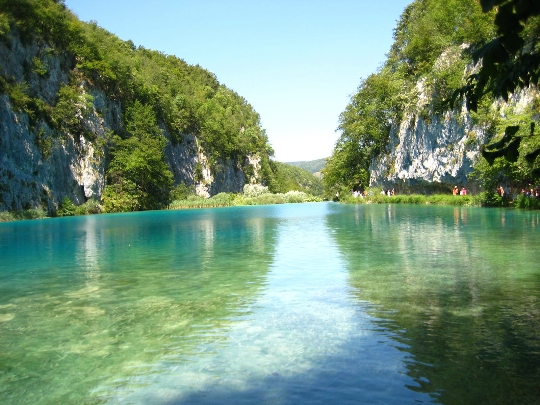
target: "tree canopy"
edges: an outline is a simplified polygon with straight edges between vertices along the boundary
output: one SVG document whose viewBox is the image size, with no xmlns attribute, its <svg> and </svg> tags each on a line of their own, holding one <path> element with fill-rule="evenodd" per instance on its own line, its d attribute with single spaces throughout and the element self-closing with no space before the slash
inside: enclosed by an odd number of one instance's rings
<svg viewBox="0 0 540 405">
<path fill-rule="evenodd" d="M 453 103 L 458 97 L 466 99 L 469 110 L 477 111 L 480 100 L 485 96 L 500 97 L 507 101 L 512 93 L 525 89 L 532 85 L 537 86 L 540 79 L 540 3 L 533 0 L 480 0 L 485 13 L 496 8 L 495 23 L 497 36 L 473 52 L 473 61 L 481 65 L 477 73 L 470 74 L 465 85 L 454 92 Z M 518 167 L 525 167 L 524 173 L 517 169 L 523 182 L 532 182 L 540 177 L 540 163 L 536 160 L 540 153 L 540 147 L 535 136 L 535 124 L 530 116 L 529 133 L 519 133 L 521 125 L 510 125 L 505 128 L 502 138 L 482 148 L 482 155 L 492 167 L 498 157 L 504 159 L 503 167 L 518 163 Z M 525 147 L 521 148 L 523 138 L 528 138 Z"/>
<path fill-rule="evenodd" d="M 130 136 L 123 139 L 118 136 L 113 138 L 112 159 L 107 173 L 108 183 L 103 196 L 105 209 L 109 212 L 157 209 L 163 208 L 170 200 L 170 194 L 173 183 L 173 176 L 165 161 L 164 150 L 166 141 L 157 124 L 152 108 L 137 101 L 126 110 L 127 130 Z"/>
<path fill-rule="evenodd" d="M 486 43 L 474 50 L 472 54 L 474 63 L 481 63 L 479 71 L 468 76 L 466 85 L 456 91 L 455 96 L 466 97 L 468 108 L 474 111 L 478 109 L 478 102 L 486 94 L 490 94 L 496 97 L 501 97 L 507 101 L 510 94 L 519 89 L 525 88 L 532 84 L 537 86 L 540 78 L 540 3 L 534 0 L 480 0 L 484 12 L 489 13 L 495 8 L 494 25 L 496 29 L 496 36 Z"/>
<path fill-rule="evenodd" d="M 508 101 L 510 93 L 538 84 L 540 70 L 539 49 L 540 20 L 539 3 L 533 0 L 414 0 L 403 12 L 394 31 L 394 42 L 384 63 L 379 70 L 363 80 L 340 117 L 339 126 L 340 136 L 324 171 L 324 182 L 327 195 L 332 196 L 341 190 L 361 189 L 369 185 L 369 168 L 374 159 L 386 153 L 390 132 L 396 129 L 405 116 L 418 116 L 426 119 L 450 110 L 461 100 L 466 101 L 473 119 L 484 124 L 492 134 L 493 140 L 498 141 L 498 134 L 506 133 L 505 127 L 520 127 L 517 131 L 510 130 L 502 142 L 485 148 L 485 158 L 491 160 L 510 158 L 507 162 L 517 166 L 513 169 L 498 171 L 497 178 L 503 172 L 517 182 L 531 180 L 535 171 L 531 166 L 540 154 L 534 145 L 539 144 L 536 134 L 530 130 L 529 123 L 533 118 L 536 104 L 521 113 L 495 111 L 494 102 L 499 96 Z M 476 174 L 483 178 L 494 175 L 493 171 L 480 169 L 487 160 L 481 160 Z M 419 91 L 429 95 L 423 106 L 419 102 Z"/>
</svg>

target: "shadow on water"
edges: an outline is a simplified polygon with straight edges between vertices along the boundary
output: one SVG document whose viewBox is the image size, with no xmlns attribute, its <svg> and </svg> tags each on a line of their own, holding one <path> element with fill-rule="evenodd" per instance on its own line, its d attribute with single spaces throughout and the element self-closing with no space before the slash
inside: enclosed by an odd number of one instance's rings
<svg viewBox="0 0 540 405">
<path fill-rule="evenodd" d="M 357 404 L 381 404 L 389 405 L 396 404 L 431 403 L 431 397 L 403 389 L 404 378 L 398 379 L 395 384 L 388 384 L 390 376 L 400 370 L 378 370 L 373 364 L 365 365 L 361 363 L 362 357 L 361 353 L 353 353 L 349 352 L 348 356 L 327 356 L 321 364 L 313 364 L 313 369 L 306 373 L 297 375 L 282 375 L 277 372 L 269 374 L 263 378 L 245 381 L 248 388 L 238 389 L 230 386 L 226 387 L 215 387 L 211 386 L 197 391 L 176 395 L 172 395 L 166 400 L 167 394 L 161 397 L 150 395 L 144 397 L 142 403 L 157 403 L 166 405 L 209 404 L 278 404 L 282 405 L 305 404 L 338 404 L 342 405 Z M 334 362 L 339 369 L 326 371 Z M 350 355 L 357 356 L 351 359 Z"/>
<path fill-rule="evenodd" d="M 407 374 L 419 384 L 410 390 L 432 394 L 438 402 L 445 404 L 540 404 L 540 256 L 540 213 L 468 208 L 396 206 L 352 206 L 342 214 L 328 217 L 328 224 L 347 263 L 350 284 L 355 290 L 354 296 L 374 304 L 368 313 L 377 318 L 381 328 L 394 332 L 394 340 L 405 345 Z"/>
</svg>

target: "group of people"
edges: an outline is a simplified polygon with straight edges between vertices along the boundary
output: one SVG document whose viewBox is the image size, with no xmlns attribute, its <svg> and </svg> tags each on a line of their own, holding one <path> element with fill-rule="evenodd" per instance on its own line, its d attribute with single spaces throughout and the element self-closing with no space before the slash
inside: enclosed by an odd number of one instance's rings
<svg viewBox="0 0 540 405">
<path fill-rule="evenodd" d="M 365 190 L 362 192 L 357 190 L 353 190 L 352 192 L 352 196 L 356 198 L 358 197 L 363 198 L 367 196 L 367 191 Z M 384 189 L 380 191 L 382 195 L 393 196 L 395 195 L 395 191 L 393 187 L 391 190 L 389 189 L 385 191 Z"/>
<path fill-rule="evenodd" d="M 384 188 L 381 192 L 382 195 L 393 196 L 395 195 L 395 191 L 393 187 L 391 190 L 389 189 L 385 191 Z"/>
<path fill-rule="evenodd" d="M 532 198 L 540 199 L 540 188 L 533 189 L 535 188 L 525 189 L 526 188 L 522 189 L 522 195 Z"/>
<path fill-rule="evenodd" d="M 367 191 L 362 191 L 354 190 L 353 193 L 353 197 L 357 197 L 364 198 L 366 195 L 367 197 Z"/>
<path fill-rule="evenodd" d="M 496 192 L 499 195 L 504 198 L 511 198 L 513 194 L 512 189 L 510 188 L 506 188 L 501 185 L 497 187 Z"/>
<path fill-rule="evenodd" d="M 513 189 L 511 188 L 504 187 L 501 185 L 496 188 L 497 194 L 504 198 L 511 199 L 515 199 L 516 196 L 513 195 Z M 523 188 L 521 194 L 524 196 L 532 198 L 540 199 L 540 187 L 535 188 L 529 188 L 531 189 Z M 455 196 L 459 195 L 463 196 L 467 195 L 467 189 L 464 187 L 459 188 L 458 186 L 454 186 L 452 193 Z M 362 192 L 357 190 L 353 190 L 352 193 L 353 197 L 357 198 L 358 197 L 362 198 L 368 195 L 366 190 Z M 390 196 L 394 196 L 395 192 L 394 188 L 386 190 L 381 190 L 382 195 Z"/>
<path fill-rule="evenodd" d="M 461 195 L 467 195 L 467 191 L 465 187 L 462 187 L 460 190 L 458 186 L 454 186 L 453 190 L 452 192 L 454 196 Z"/>
<path fill-rule="evenodd" d="M 511 188 L 505 187 L 501 185 L 496 189 L 497 194 L 504 198 L 509 199 L 517 199 L 517 190 L 515 191 Z M 521 195 L 531 198 L 535 198 L 540 199 L 540 188 L 522 188 Z"/>
</svg>

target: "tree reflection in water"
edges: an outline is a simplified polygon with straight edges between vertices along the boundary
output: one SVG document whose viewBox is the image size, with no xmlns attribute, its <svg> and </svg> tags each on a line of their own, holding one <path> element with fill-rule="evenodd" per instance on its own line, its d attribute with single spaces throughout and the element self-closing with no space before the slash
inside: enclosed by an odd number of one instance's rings
<svg viewBox="0 0 540 405">
<path fill-rule="evenodd" d="M 373 304 L 369 313 L 377 318 L 381 327 L 393 332 L 396 340 L 405 345 L 410 357 L 407 363 L 408 374 L 420 385 L 411 389 L 429 393 L 443 404 L 525 404 L 540 403 L 540 288 L 539 247 L 540 237 L 540 213 L 470 208 L 362 205 L 347 208 L 337 214 L 328 217 L 328 223 L 348 265 L 350 281 L 357 297 Z"/>
</svg>

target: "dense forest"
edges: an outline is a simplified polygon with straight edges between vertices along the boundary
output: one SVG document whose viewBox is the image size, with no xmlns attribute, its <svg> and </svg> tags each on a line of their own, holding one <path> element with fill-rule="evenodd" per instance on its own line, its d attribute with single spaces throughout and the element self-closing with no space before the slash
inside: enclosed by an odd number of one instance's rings
<svg viewBox="0 0 540 405">
<path fill-rule="evenodd" d="M 445 114 L 457 113 L 465 102 L 472 120 L 487 129 L 489 136 L 488 143 L 482 147 L 482 156 L 475 164 L 473 177 L 487 189 L 494 192 L 498 182 L 504 181 L 519 187 L 538 183 L 540 135 L 532 123 L 539 121 L 540 102 L 538 98 L 524 110 L 518 112 L 504 108 L 504 102 L 514 93 L 528 90 L 538 84 L 540 69 L 540 10 L 539 2 L 524 0 L 414 0 L 403 12 L 394 31 L 394 42 L 382 67 L 361 82 L 346 108 L 339 117 L 340 136 L 324 171 L 324 183 L 327 196 L 332 196 L 339 192 L 348 193 L 353 189 L 363 190 L 370 185 L 370 165 L 374 159 L 386 153 L 391 131 L 395 131 L 406 115 L 411 112 L 427 120 Z M 424 103 L 419 105 L 419 83 L 430 96 Z"/>
<path fill-rule="evenodd" d="M 193 66 L 176 57 L 135 45 L 129 40 L 122 40 L 99 26 L 96 22 L 83 23 L 67 8 L 62 0 L 0 0 L 0 40 L 10 52 L 22 52 L 17 49 L 19 41 L 24 49 L 35 49 L 34 57 L 24 61 L 23 71 L 17 78 L 17 68 L 5 63 L 0 70 L 0 93 L 8 95 L 10 104 L 19 113 L 29 118 L 29 129 L 44 161 L 51 158 L 54 147 L 69 137 L 90 143 L 104 155 L 106 183 L 99 202 L 106 211 L 158 209 L 167 206 L 175 194 L 175 188 L 188 189 L 203 178 L 204 168 L 200 162 L 195 166 L 191 184 L 180 184 L 165 156 L 165 145 L 189 145 L 195 141 L 197 147 L 204 152 L 207 166 L 218 174 L 225 162 L 234 161 L 246 176 L 245 182 L 257 180 L 274 192 L 284 192 L 295 189 L 321 193 L 314 184 L 295 168 L 272 161 L 273 151 L 265 131 L 261 126 L 259 115 L 245 99 L 219 82 L 214 74 L 198 66 Z M 103 136 L 94 131 L 89 117 L 93 115 L 104 121 L 111 115 L 113 123 Z M 118 118 L 112 108 L 96 98 L 96 94 L 104 94 L 107 99 L 119 106 Z M 254 173 L 250 158 L 255 158 L 258 173 Z M 4 184 L 2 191 L 9 192 L 9 184 Z M 64 73 L 68 71 L 67 77 L 55 80 Z"/>
<path fill-rule="evenodd" d="M 316 196 L 323 196 L 323 185 L 322 180 L 314 175 L 314 173 L 307 168 L 298 166 L 293 163 L 271 162 L 274 174 L 269 183 L 269 187 L 272 192 L 283 193 L 293 190 L 297 190 Z"/>
</svg>

